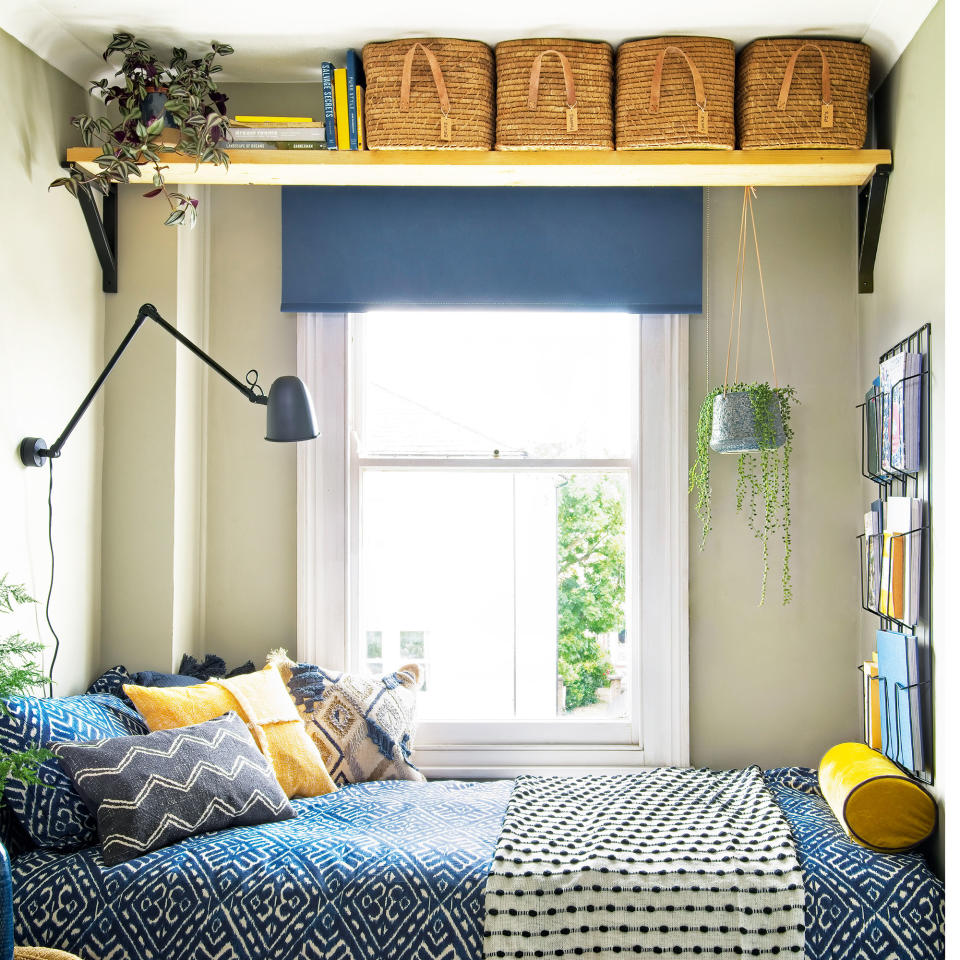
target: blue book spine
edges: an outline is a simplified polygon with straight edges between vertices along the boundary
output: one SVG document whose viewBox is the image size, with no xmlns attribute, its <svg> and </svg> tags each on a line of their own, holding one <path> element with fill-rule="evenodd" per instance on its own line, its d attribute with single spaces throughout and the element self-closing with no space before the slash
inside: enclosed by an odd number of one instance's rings
<svg viewBox="0 0 960 960">
<path fill-rule="evenodd" d="M 334 68 L 332 62 L 323 62 L 321 66 L 321 73 L 324 113 L 325 135 L 327 150 L 337 150 L 333 72 Z"/>
<path fill-rule="evenodd" d="M 888 757 L 909 770 L 914 770 L 914 763 L 911 696 L 917 692 L 909 687 L 911 683 L 908 648 L 917 644 L 916 637 L 893 631 L 877 630 L 878 675 L 882 678 L 880 682 L 882 750 Z"/>
<path fill-rule="evenodd" d="M 346 55 L 346 74 L 349 126 L 350 150 L 359 150 L 358 112 L 357 107 L 357 85 L 363 87 L 365 83 L 361 59 L 354 49 L 349 49 Z"/>
</svg>

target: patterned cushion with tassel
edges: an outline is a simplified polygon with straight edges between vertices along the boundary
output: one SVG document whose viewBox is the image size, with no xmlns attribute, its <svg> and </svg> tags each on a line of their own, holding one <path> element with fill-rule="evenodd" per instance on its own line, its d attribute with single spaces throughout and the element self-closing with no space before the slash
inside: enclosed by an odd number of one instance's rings
<svg viewBox="0 0 960 960">
<path fill-rule="evenodd" d="M 420 682 L 420 668 L 414 664 L 403 666 L 397 671 L 378 678 L 327 670 L 315 665 L 293 663 L 282 649 L 271 654 L 267 661 L 278 667 L 294 702 L 322 756 L 332 778 L 337 785 L 389 779 L 422 781 L 426 779 L 411 761 L 415 723 L 416 692 Z"/>
</svg>

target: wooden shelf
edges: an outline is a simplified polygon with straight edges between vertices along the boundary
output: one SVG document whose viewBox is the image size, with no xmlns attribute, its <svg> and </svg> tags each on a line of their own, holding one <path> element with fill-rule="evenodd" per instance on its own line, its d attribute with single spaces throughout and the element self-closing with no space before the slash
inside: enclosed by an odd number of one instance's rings
<svg viewBox="0 0 960 960">
<path fill-rule="evenodd" d="M 316 151 L 232 151 L 230 168 L 201 164 L 175 154 L 162 155 L 169 181 L 178 184 L 251 185 L 482 186 L 821 186 L 866 184 L 878 165 L 891 163 L 890 150 L 803 150 L 699 151 L 673 150 L 665 151 L 547 151 L 513 152 L 438 151 L 366 151 L 362 152 Z M 66 160 L 94 173 L 99 169 L 93 161 L 100 152 L 94 148 L 70 148 Z M 152 180 L 146 167 L 143 176 L 131 182 L 148 183 Z"/>
</svg>

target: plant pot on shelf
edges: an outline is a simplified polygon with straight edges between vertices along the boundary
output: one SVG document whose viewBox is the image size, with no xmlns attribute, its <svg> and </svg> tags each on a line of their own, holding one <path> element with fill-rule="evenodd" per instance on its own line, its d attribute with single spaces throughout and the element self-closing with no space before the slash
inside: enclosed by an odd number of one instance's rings
<svg viewBox="0 0 960 960">
<path fill-rule="evenodd" d="M 114 185 L 149 176 L 153 186 L 144 197 L 162 197 L 166 225 L 191 224 L 196 221 L 198 200 L 165 185 L 167 166 L 160 158 L 170 151 L 200 162 L 226 166 L 229 162 L 224 140 L 227 128 L 226 95 L 216 88 L 216 75 L 221 69 L 215 58 L 232 54 L 230 45 L 212 41 L 209 52 L 199 58 L 190 58 L 184 48 L 175 47 L 166 62 L 154 54 L 147 43 L 126 32 L 115 34 L 104 52 L 105 61 L 119 53 L 123 59 L 113 77 L 103 77 L 93 82 L 91 89 L 119 118 L 87 114 L 75 115 L 70 121 L 79 130 L 83 146 L 99 149 L 95 173 L 74 164 L 65 176 L 53 180 L 49 186 L 63 187 L 76 198 L 82 189 L 93 187 L 106 195 Z"/>
<path fill-rule="evenodd" d="M 164 116 L 164 126 L 168 128 L 175 128 L 177 125 L 173 117 L 164 109 L 168 98 L 168 90 L 164 87 L 158 88 L 148 87 L 146 95 L 140 104 L 141 120 L 145 127 L 150 127 L 157 118 Z"/>
<path fill-rule="evenodd" d="M 751 394 L 745 391 L 730 391 L 719 393 L 714 399 L 710 449 L 717 453 L 740 453 L 782 447 L 786 440 L 782 419 L 779 394 L 775 393 L 767 402 L 766 423 L 770 427 L 769 442 L 763 437 L 765 424 L 758 423 L 757 411 Z"/>
</svg>

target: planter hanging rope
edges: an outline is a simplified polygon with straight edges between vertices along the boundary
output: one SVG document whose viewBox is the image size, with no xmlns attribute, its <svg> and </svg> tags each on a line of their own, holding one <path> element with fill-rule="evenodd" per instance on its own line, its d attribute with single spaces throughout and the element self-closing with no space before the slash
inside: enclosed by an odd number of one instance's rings
<svg viewBox="0 0 960 960">
<path fill-rule="evenodd" d="M 792 446 L 791 405 L 797 402 L 793 386 L 779 387 L 760 256 L 758 234 L 752 201 L 755 195 L 752 186 L 744 189 L 739 229 L 736 268 L 723 384 L 708 392 L 700 408 L 697 426 L 696 457 L 690 469 L 690 493 L 696 493 L 696 513 L 702 523 L 701 549 L 711 528 L 711 453 L 737 454 L 736 510 L 746 516 L 749 529 L 761 544 L 761 605 L 765 601 L 771 537 L 778 531 L 782 532 L 784 555 L 781 579 L 784 604 L 791 601 L 790 466 Z M 753 236 L 774 386 L 766 382 L 741 382 L 739 371 L 748 230 Z M 737 341 L 733 380 L 729 377 L 735 325 Z"/>
<path fill-rule="evenodd" d="M 724 395 L 726 395 L 729 381 L 728 377 L 733 336 L 735 313 L 737 320 L 737 338 L 734 382 L 739 382 L 739 366 L 742 322 L 743 289 L 744 285 L 747 234 L 746 227 L 746 218 L 749 211 L 756 255 L 764 318 L 768 341 L 775 390 L 779 386 L 778 382 L 771 331 L 766 301 L 758 238 L 753 209 L 752 200 L 755 195 L 755 187 L 744 187 L 744 195 L 740 223 L 736 275 L 732 303 L 724 379 Z"/>
<path fill-rule="evenodd" d="M 717 453 L 739 453 L 782 446 L 785 441 L 779 388 L 760 257 L 758 235 L 753 208 L 754 187 L 745 187 L 740 219 L 736 266 L 723 385 L 714 402 L 710 448 Z M 743 298 L 746 268 L 748 233 L 752 231 L 757 262 L 764 319 L 771 359 L 773 387 L 767 389 L 767 398 L 758 400 L 740 381 L 739 369 L 742 335 Z M 736 325 L 736 351 L 734 359 L 734 377 L 731 382 L 729 375 L 734 333 Z"/>
</svg>

